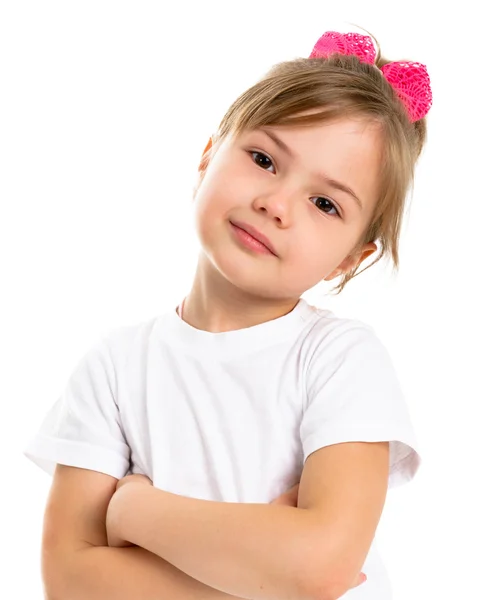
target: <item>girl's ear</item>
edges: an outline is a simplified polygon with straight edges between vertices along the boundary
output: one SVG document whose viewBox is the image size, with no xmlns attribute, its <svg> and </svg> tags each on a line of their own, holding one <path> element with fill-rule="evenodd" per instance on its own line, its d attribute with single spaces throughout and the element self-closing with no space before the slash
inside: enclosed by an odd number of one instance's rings
<svg viewBox="0 0 479 600">
<path fill-rule="evenodd" d="M 207 164 L 207 158 L 209 157 L 205 157 L 205 155 L 212 147 L 213 142 L 212 141 L 212 137 L 210 137 L 208 142 L 204 150 L 203 149 L 202 157 L 199 164 L 198 169 L 198 171 L 202 171 L 206 168 Z"/>
<path fill-rule="evenodd" d="M 324 278 L 324 281 L 329 281 L 351 270 L 362 263 L 366 258 L 372 254 L 377 251 L 377 246 L 374 242 L 370 242 L 364 246 L 361 252 L 358 257 L 357 255 L 352 257 L 350 256 L 343 260 L 342 262 L 331 274 Z"/>
<path fill-rule="evenodd" d="M 202 155 L 204 155 L 212 146 L 212 137 L 210 137 L 208 142 L 204 150 Z"/>
<path fill-rule="evenodd" d="M 199 174 L 196 182 L 193 188 L 193 195 L 192 199 L 194 200 L 199 187 L 203 179 L 205 174 L 206 168 L 211 157 L 207 154 L 211 149 L 213 144 L 212 137 L 210 137 L 208 142 L 204 150 L 203 149 L 202 157 L 199 164 L 198 169 Z"/>
</svg>

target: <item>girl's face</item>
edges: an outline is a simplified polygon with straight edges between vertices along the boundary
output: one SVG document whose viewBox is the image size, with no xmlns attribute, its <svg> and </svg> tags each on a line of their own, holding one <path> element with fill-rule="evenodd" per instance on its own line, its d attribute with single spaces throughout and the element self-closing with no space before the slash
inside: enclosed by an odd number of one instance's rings
<svg viewBox="0 0 479 600">
<path fill-rule="evenodd" d="M 365 246 L 362 253 L 351 258 L 349 254 L 369 223 L 378 195 L 379 174 L 382 145 L 380 127 L 364 120 L 348 118 L 333 122 L 302 127 L 271 127 L 243 133 L 238 139 L 227 138 L 218 146 L 214 146 L 208 163 L 200 172 L 200 181 L 195 194 L 195 224 L 203 250 L 208 259 L 225 278 L 240 289 L 262 297 L 279 298 L 297 298 L 323 279 L 331 279 L 350 269 L 377 249 L 374 243 Z M 275 255 L 258 253 L 244 246 L 238 239 L 231 222 L 242 222 L 252 226 L 268 238 L 274 247 Z"/>
</svg>

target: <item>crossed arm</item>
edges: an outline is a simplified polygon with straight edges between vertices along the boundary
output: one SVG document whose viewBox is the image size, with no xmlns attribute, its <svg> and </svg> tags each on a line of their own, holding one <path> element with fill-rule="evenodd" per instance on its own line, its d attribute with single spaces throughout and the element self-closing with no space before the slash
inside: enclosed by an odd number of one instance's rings
<svg viewBox="0 0 479 600">
<path fill-rule="evenodd" d="M 109 535 L 141 547 L 161 557 L 191 577 L 211 587 L 235 596 L 260 600 L 311 600 L 337 598 L 347 591 L 361 570 L 374 537 L 386 498 L 389 467 L 389 442 L 366 443 L 352 442 L 325 447 L 311 454 L 304 465 L 298 496 L 298 508 L 279 505 L 216 502 L 185 497 L 140 484 L 127 485 L 119 489 L 110 502 L 107 524 Z"/>
</svg>

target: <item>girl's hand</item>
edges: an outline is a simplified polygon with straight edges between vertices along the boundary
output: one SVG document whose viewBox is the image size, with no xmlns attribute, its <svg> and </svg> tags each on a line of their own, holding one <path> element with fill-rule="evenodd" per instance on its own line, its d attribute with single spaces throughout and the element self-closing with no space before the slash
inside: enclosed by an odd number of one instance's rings
<svg viewBox="0 0 479 600">
<path fill-rule="evenodd" d="M 116 491 L 117 491 L 122 487 L 127 484 L 132 483 L 140 483 L 148 485 L 153 485 L 152 481 L 145 475 L 139 474 L 132 474 L 124 477 L 117 482 Z"/>
<path fill-rule="evenodd" d="M 133 474 L 124 477 L 117 482 L 116 490 L 111 499 L 107 510 L 106 521 L 107 538 L 109 547 L 126 547 L 135 545 L 121 538 L 119 529 L 121 522 L 122 501 L 123 495 L 117 492 L 126 485 L 134 483 L 142 485 L 153 485 L 152 481 L 145 475 L 137 474 Z"/>
<path fill-rule="evenodd" d="M 297 507 L 298 494 L 299 488 L 299 484 L 297 484 L 289 489 L 284 493 L 270 503 L 271 504 L 275 504 L 288 506 Z M 357 578 L 352 584 L 350 589 L 357 587 L 361 584 L 365 582 L 367 578 L 365 574 L 361 572 Z"/>
<path fill-rule="evenodd" d="M 299 483 L 298 483 L 270 503 L 271 504 L 276 504 L 297 507 L 298 492 L 299 488 Z"/>
</svg>

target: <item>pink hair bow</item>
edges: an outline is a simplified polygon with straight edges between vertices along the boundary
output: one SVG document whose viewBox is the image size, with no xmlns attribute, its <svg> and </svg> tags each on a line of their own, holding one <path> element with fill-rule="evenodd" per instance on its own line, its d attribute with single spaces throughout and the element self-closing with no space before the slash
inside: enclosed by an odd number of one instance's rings
<svg viewBox="0 0 479 600">
<path fill-rule="evenodd" d="M 432 104 L 432 93 L 430 85 L 430 79 L 425 65 L 416 62 L 403 61 L 389 63 L 380 68 L 382 73 L 400 98 L 405 106 L 411 122 L 421 119 L 427 114 Z M 309 58 L 326 57 L 334 53 L 349 55 L 356 55 L 361 61 L 374 64 L 376 56 L 376 50 L 370 37 L 354 33 L 342 33 L 329 31 L 323 34 L 316 43 Z"/>
</svg>

